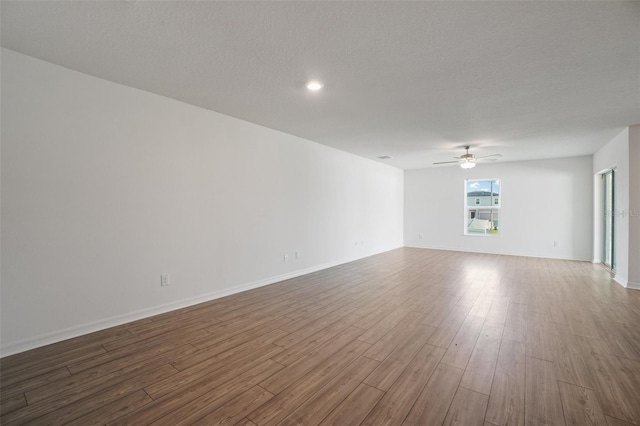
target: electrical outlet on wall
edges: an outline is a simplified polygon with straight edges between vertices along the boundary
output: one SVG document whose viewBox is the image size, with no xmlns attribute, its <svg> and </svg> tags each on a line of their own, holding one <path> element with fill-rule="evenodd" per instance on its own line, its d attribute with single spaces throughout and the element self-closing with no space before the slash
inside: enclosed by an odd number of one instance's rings
<svg viewBox="0 0 640 426">
<path fill-rule="evenodd" d="M 288 254 L 284 254 L 283 257 L 283 262 L 288 262 L 289 259 L 289 255 Z"/>
<path fill-rule="evenodd" d="M 162 274 L 161 277 L 160 285 L 163 286 L 169 286 L 170 281 L 170 277 L 169 274 Z"/>
</svg>

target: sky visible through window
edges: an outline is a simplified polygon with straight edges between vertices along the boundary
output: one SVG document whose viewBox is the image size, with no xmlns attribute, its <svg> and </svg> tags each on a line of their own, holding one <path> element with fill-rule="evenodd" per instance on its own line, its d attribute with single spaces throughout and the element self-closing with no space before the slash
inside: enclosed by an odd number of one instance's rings
<svg viewBox="0 0 640 426">
<path fill-rule="evenodd" d="M 491 182 L 493 182 L 493 190 L 494 194 L 500 194 L 500 185 L 499 180 L 468 180 L 467 183 L 467 193 L 478 191 L 482 191 L 491 192 Z"/>
</svg>

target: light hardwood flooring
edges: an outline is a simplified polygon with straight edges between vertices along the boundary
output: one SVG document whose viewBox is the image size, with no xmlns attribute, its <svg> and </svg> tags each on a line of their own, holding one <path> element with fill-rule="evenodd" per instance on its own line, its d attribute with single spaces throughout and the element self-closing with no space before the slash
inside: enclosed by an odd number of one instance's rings
<svg viewBox="0 0 640 426">
<path fill-rule="evenodd" d="M 640 425 L 640 291 L 627 290 L 612 281 L 610 273 L 598 265 L 580 262 L 403 248 L 279 283 L 83 336 L 1 359 L 1 424 L 218 425 L 442 425 Z"/>
</svg>

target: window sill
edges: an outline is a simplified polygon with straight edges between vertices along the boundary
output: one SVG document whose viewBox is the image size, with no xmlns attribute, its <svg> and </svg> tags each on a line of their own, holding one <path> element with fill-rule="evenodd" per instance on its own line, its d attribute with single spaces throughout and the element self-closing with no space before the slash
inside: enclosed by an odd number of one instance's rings
<svg viewBox="0 0 640 426">
<path fill-rule="evenodd" d="M 502 235 L 500 234 L 495 234 L 469 233 L 464 233 L 463 236 L 477 237 L 494 238 L 498 238 Z"/>
</svg>

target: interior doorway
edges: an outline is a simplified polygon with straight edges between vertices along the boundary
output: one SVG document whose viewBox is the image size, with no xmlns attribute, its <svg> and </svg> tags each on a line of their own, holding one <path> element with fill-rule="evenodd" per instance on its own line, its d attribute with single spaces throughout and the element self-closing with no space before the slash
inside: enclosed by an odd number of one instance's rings
<svg viewBox="0 0 640 426">
<path fill-rule="evenodd" d="M 616 270 L 615 251 L 615 168 L 602 174 L 603 192 L 604 198 L 603 202 L 604 234 L 603 239 L 604 245 L 603 254 L 604 252 L 603 263 L 614 272 Z"/>
</svg>

